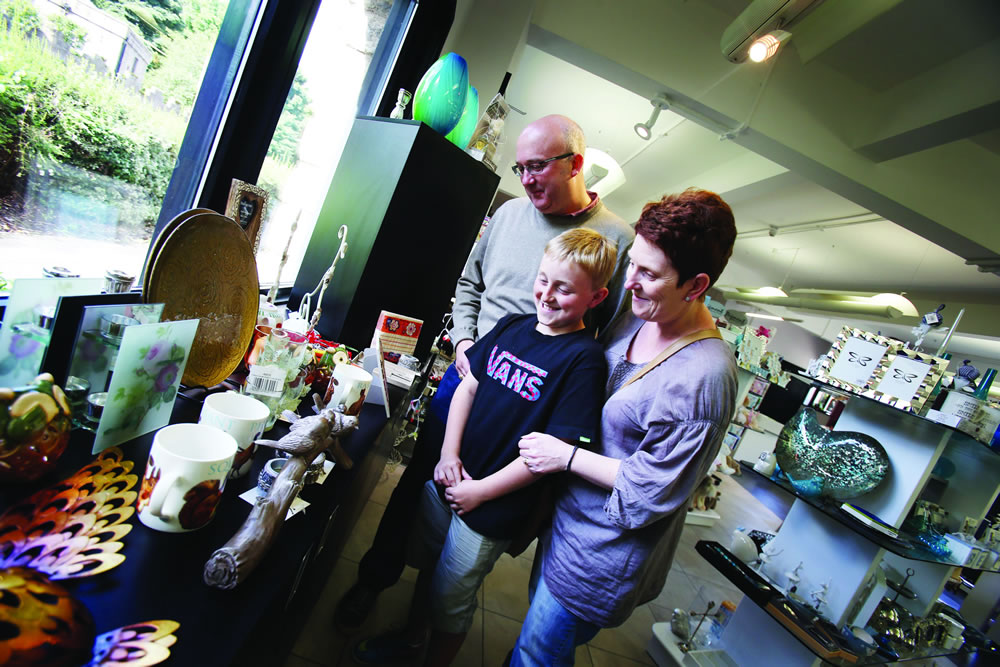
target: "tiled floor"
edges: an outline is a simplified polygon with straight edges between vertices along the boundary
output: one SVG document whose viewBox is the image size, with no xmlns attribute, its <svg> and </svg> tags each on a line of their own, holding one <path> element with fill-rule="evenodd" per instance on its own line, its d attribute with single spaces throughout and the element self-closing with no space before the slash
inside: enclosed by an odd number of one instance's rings
<svg viewBox="0 0 1000 667">
<path fill-rule="evenodd" d="M 694 544 L 701 539 L 712 539 L 728 546 L 731 532 L 739 526 L 773 532 L 779 525 L 779 519 L 732 479 L 724 477 L 718 510 L 723 518 L 712 527 L 686 526 L 672 569 L 661 594 L 654 600 L 636 609 L 630 619 L 620 627 L 601 631 L 588 645 L 579 647 L 576 658 L 577 666 L 608 666 L 653 665 L 646 648 L 654 621 L 668 621 L 674 608 L 703 609 L 709 599 L 719 603 L 725 598 L 737 604 L 743 596 L 694 551 Z M 355 579 L 358 561 L 369 546 L 385 505 L 402 469 L 398 468 L 384 476 L 373 493 L 341 557 L 326 583 L 323 593 L 284 667 L 344 666 L 352 667 L 356 664 L 351 656 L 351 645 L 360 639 L 403 624 L 416 578 L 416 571 L 408 568 L 399 583 L 382 594 L 366 626 L 358 634 L 349 637 L 338 634 L 331 621 L 335 604 Z M 487 578 L 481 590 L 473 628 L 454 664 L 459 667 L 498 667 L 513 645 L 528 607 L 527 582 L 534 552 L 534 544 L 517 559 L 504 555 Z"/>
</svg>

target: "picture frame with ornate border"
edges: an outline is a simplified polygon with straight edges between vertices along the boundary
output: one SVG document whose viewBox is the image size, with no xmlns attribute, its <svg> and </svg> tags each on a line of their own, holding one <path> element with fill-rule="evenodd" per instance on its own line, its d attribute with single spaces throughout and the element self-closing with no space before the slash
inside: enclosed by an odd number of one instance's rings
<svg viewBox="0 0 1000 667">
<path fill-rule="evenodd" d="M 849 326 L 844 326 L 837 336 L 831 348 L 821 361 L 817 378 L 834 387 L 870 398 L 907 412 L 918 413 L 943 375 L 948 364 L 948 360 L 907 348 L 905 342 Z M 863 383 L 852 383 L 830 374 L 848 342 L 853 339 L 885 347 L 885 352 L 874 366 L 871 373 Z M 911 361 L 926 364 L 930 367 L 910 397 L 895 395 L 884 390 L 894 385 L 888 383 L 879 390 L 886 377 L 898 356 Z"/>
<path fill-rule="evenodd" d="M 236 179 L 232 179 L 225 215 L 237 222 L 247 235 L 250 240 L 255 256 L 258 249 L 263 221 L 266 217 L 269 195 L 266 190 L 258 186 Z"/>
</svg>

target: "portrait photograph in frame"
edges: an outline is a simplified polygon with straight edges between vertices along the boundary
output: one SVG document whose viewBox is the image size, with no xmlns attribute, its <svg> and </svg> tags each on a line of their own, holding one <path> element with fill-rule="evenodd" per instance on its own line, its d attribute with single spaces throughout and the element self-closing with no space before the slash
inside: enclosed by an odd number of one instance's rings
<svg viewBox="0 0 1000 667">
<path fill-rule="evenodd" d="M 258 248 L 263 220 L 266 216 L 269 196 L 267 191 L 260 187 L 236 179 L 232 179 L 225 215 L 237 222 L 247 235 L 251 242 L 255 255 Z"/>
</svg>

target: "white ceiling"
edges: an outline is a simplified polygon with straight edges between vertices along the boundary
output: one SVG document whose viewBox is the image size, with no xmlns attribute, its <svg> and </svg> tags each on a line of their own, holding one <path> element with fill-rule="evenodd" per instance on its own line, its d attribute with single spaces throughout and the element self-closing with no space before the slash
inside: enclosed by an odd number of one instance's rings
<svg viewBox="0 0 1000 667">
<path fill-rule="evenodd" d="M 646 201 L 693 185 L 717 191 L 732 205 L 740 234 L 732 260 L 718 284 L 745 287 L 782 285 L 786 292 L 795 288 L 871 292 L 905 292 L 922 313 L 946 302 L 946 325 L 965 307 L 965 315 L 948 347 L 954 354 L 992 361 L 1000 359 L 1000 305 L 1000 278 L 966 263 L 970 253 L 986 256 L 1000 248 L 1000 228 L 994 216 L 967 229 L 949 219 L 926 216 L 936 203 L 927 197 L 925 159 L 967 144 L 973 147 L 994 189 L 1000 181 L 1000 131 L 969 121 L 975 136 L 881 160 L 869 180 L 856 177 L 871 165 L 835 164 L 846 159 L 827 147 L 833 167 L 815 165 L 824 148 L 789 142 L 775 150 L 771 137 L 752 136 L 758 124 L 776 123 L 771 97 L 780 97 L 791 75 L 778 76 L 777 64 L 731 66 L 717 49 L 722 28 L 704 27 L 707 17 L 724 27 L 747 3 L 736 0 L 711 0 L 703 4 L 664 0 L 658 7 L 676 23 L 687 16 L 715 40 L 706 55 L 695 53 L 688 42 L 676 81 L 638 56 L 649 59 L 642 49 L 596 48 L 584 38 L 571 41 L 555 32 L 558 9 L 553 2 L 539 2 L 507 92 L 508 101 L 526 114 L 512 113 L 507 122 L 507 142 L 502 155 L 500 190 L 519 196 L 524 191 L 507 166 L 513 163 L 514 141 L 528 121 L 550 113 L 567 113 L 582 125 L 590 145 L 605 151 L 621 163 L 628 182 L 605 199 L 611 210 L 633 222 Z M 886 11 L 823 49 L 809 50 L 807 22 L 779 56 L 783 67 L 804 68 L 807 54 L 853 94 L 865 89 L 872 96 L 890 87 L 914 88 L 935 63 L 925 55 L 915 61 L 886 47 L 869 44 L 874 30 L 897 30 L 900 16 Z M 748 308 L 802 319 L 800 325 L 830 341 L 845 322 L 908 340 L 915 319 L 896 321 L 831 318 L 829 314 Z M 649 117 L 651 90 L 684 100 L 677 113 L 661 112 L 651 141 L 639 140 L 631 126 Z M 978 201 L 949 182 L 956 172 L 941 161 L 940 194 L 952 207 L 968 205 L 968 218 L 979 217 Z M 978 21 L 962 53 L 1000 45 L 1000 23 L 984 26 Z M 830 123 L 819 117 L 825 110 L 811 114 L 819 144 L 830 139 Z M 735 127 L 734 119 L 747 123 L 751 130 L 730 140 L 720 139 L 721 126 Z M 876 188 L 877 178 L 895 178 L 912 163 L 915 175 L 908 193 L 906 178 Z M 957 36 L 970 17 L 952 16 L 943 22 L 948 33 Z M 912 14 L 933 9 L 928 0 L 907 0 Z M 897 144 L 868 141 L 872 151 L 900 152 Z M 887 220 L 854 198 L 895 216 L 901 224 Z M 1000 101 L 995 68 L 993 81 L 985 84 Z M 797 230 L 806 223 L 823 223 L 827 229 Z M 786 166 L 759 155 L 758 144 Z M 874 66 L 878 52 L 886 56 L 886 66 Z M 790 145 L 799 156 L 784 160 Z M 707 72 L 700 81 L 691 73 L 701 69 Z M 699 95 L 678 95 L 685 86 Z M 868 136 L 886 136 L 884 126 Z M 940 344 L 931 335 L 925 349 Z M 799 140 L 810 135 L 798 128 Z"/>
</svg>

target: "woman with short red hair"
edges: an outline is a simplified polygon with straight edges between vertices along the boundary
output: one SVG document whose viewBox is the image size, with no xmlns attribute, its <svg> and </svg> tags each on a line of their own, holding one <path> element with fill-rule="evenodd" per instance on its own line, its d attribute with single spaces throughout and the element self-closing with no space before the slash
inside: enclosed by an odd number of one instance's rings
<svg viewBox="0 0 1000 667">
<path fill-rule="evenodd" d="M 551 531 L 539 541 L 532 578 L 532 602 L 512 657 L 511 665 L 572 665 L 576 646 L 590 641 L 601 628 L 621 625 L 637 606 L 656 597 L 664 585 L 684 523 L 688 499 L 713 462 L 734 411 L 737 383 L 733 354 L 719 334 L 704 302 L 705 291 L 717 280 L 732 253 L 736 230 L 731 208 L 715 193 L 693 189 L 646 204 L 635 227 L 637 236 L 629 254 L 630 262 L 624 286 L 631 294 L 631 309 L 610 328 L 605 356 L 609 366 L 606 402 L 602 411 L 602 440 L 592 452 L 544 434 L 532 433 L 520 440 L 521 455 L 529 469 L 537 473 L 567 472 L 566 489 L 557 500 Z"/>
</svg>

